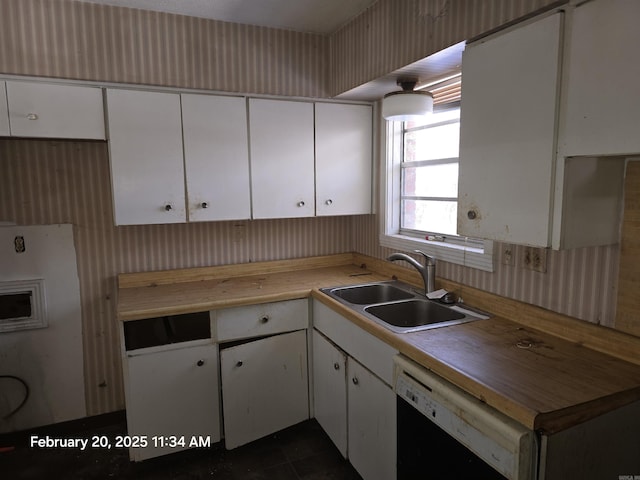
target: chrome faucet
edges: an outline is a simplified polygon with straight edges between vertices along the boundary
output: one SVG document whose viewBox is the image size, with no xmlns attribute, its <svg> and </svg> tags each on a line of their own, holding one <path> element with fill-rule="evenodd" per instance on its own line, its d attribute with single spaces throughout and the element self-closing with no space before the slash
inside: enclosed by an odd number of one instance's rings
<svg viewBox="0 0 640 480">
<path fill-rule="evenodd" d="M 425 295 L 431 292 L 435 291 L 435 275 L 436 259 L 419 250 L 414 250 L 425 257 L 425 265 L 421 264 L 413 258 L 403 253 L 393 253 L 386 259 L 390 261 L 403 260 L 407 262 L 417 269 L 421 275 L 424 283 Z"/>
</svg>

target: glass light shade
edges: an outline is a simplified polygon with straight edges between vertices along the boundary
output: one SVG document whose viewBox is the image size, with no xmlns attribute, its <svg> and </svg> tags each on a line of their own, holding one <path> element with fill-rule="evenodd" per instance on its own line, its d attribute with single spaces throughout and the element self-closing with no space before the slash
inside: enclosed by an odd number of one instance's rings
<svg viewBox="0 0 640 480">
<path fill-rule="evenodd" d="M 433 97 L 429 92 L 411 91 L 398 91 L 387 94 L 383 99 L 382 108 L 382 114 L 385 119 L 389 121 L 406 121 L 421 117 L 433 111 Z"/>
</svg>

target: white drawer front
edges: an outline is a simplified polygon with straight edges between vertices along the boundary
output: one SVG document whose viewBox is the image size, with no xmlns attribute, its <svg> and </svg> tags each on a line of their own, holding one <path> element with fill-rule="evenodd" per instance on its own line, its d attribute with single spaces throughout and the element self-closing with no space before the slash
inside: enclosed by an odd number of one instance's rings
<svg viewBox="0 0 640 480">
<path fill-rule="evenodd" d="M 216 338 L 219 342 L 273 334 L 308 328 L 308 299 L 295 300 L 255 305 L 238 307 L 220 310 L 211 312 L 215 323 L 217 332 Z"/>
</svg>

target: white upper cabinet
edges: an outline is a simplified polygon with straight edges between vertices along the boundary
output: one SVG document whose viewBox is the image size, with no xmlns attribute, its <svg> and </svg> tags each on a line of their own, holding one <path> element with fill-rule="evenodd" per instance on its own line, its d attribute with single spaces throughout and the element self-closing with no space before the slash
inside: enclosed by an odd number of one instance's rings
<svg viewBox="0 0 640 480">
<path fill-rule="evenodd" d="M 6 96 L 8 104 L 10 130 L 11 136 L 29 137 L 105 140 L 103 100 L 101 88 L 71 85 L 46 84 L 42 83 L 14 81 L 6 81 Z M 2 120 L 0 120 L 0 132 L 2 127 Z"/>
<path fill-rule="evenodd" d="M 459 235 L 523 244 L 546 246 L 550 240 L 550 227 L 556 147 L 556 108 L 559 84 L 560 45 L 562 13 L 555 14 L 468 46 L 463 57 L 458 223 Z"/>
<path fill-rule="evenodd" d="M 640 63 L 637 50 L 640 43 L 640 29 L 637 24 L 640 17 L 640 2 L 633 0 L 593 0 L 575 8 L 569 28 L 565 68 L 565 78 L 561 116 L 559 147 L 560 156 L 629 154 L 640 152 L 640 80 Z"/>
<path fill-rule="evenodd" d="M 0 81 L 0 136 L 8 136 L 10 135 L 8 115 L 8 109 L 6 93 L 6 84 L 4 81 Z"/>
<path fill-rule="evenodd" d="M 251 215 L 246 103 L 245 98 L 187 94 L 182 94 L 182 114 L 188 214 L 189 222 L 200 221 L 248 219 Z"/>
<path fill-rule="evenodd" d="M 109 89 L 107 95 L 109 141 L 115 221 L 116 225 L 177 223 L 186 221 L 182 130 L 179 94 Z"/>
<path fill-rule="evenodd" d="M 251 179 L 253 215 L 254 219 L 275 218 L 306 217 L 314 216 L 315 211 L 314 172 L 314 119 L 313 104 L 306 102 L 260 99 L 249 99 Z"/>
<path fill-rule="evenodd" d="M 357 105 L 322 103 L 315 103 L 316 195 L 316 212 L 317 216 L 364 214 L 371 213 L 372 155 L 372 107 L 364 105 Z"/>
</svg>

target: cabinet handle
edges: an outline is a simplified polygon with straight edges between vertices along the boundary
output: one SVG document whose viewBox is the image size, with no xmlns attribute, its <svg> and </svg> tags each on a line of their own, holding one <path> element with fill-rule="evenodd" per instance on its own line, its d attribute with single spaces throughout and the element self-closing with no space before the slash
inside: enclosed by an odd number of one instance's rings
<svg viewBox="0 0 640 480">
<path fill-rule="evenodd" d="M 29 120 L 37 120 L 39 118 L 37 114 L 33 113 L 30 113 L 26 115 L 26 118 Z"/>
<path fill-rule="evenodd" d="M 203 366 L 205 362 L 203 361 L 205 360 L 198 360 L 197 365 L 199 367 Z"/>
<path fill-rule="evenodd" d="M 270 317 L 268 316 L 264 316 L 260 318 L 260 323 L 265 324 L 269 321 Z"/>
<path fill-rule="evenodd" d="M 171 211 L 173 208 L 171 204 L 166 204 L 164 208 L 167 212 Z"/>
<path fill-rule="evenodd" d="M 352 381 L 354 385 L 358 385 L 359 381 L 357 377 L 353 377 L 352 380 Z"/>
<path fill-rule="evenodd" d="M 334 368 L 334 370 L 339 370 L 340 368 L 340 366 L 338 362 L 335 362 L 333 366 Z"/>
<path fill-rule="evenodd" d="M 236 367 L 241 367 L 243 365 L 243 361 L 239 361 L 236 363 Z"/>
<path fill-rule="evenodd" d="M 208 203 L 206 202 L 202 202 L 201 204 L 201 208 L 205 209 L 209 207 Z"/>
<path fill-rule="evenodd" d="M 331 203 L 333 203 L 331 199 L 329 199 L 325 201 L 325 205 L 329 206 L 333 204 Z"/>
<path fill-rule="evenodd" d="M 303 207 L 305 206 L 305 202 L 303 201 L 299 201 L 297 204 L 298 207 Z"/>
<path fill-rule="evenodd" d="M 473 210 L 469 210 L 467 213 L 467 215 L 468 219 L 473 220 L 477 218 L 477 211 Z"/>
</svg>

